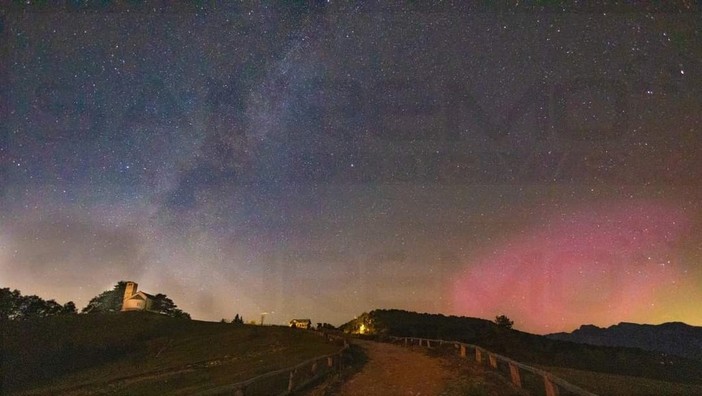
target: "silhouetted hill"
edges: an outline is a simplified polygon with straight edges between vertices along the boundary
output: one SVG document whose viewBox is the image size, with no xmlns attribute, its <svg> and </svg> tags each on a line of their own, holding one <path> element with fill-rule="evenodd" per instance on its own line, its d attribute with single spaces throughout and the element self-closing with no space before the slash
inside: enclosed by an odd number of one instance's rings
<svg viewBox="0 0 702 396">
<path fill-rule="evenodd" d="M 70 394 L 195 394 L 213 386 L 241 381 L 271 371 L 291 366 L 312 357 L 337 351 L 339 347 L 308 331 L 297 331 L 288 327 L 274 326 L 251 326 L 178 319 L 154 313 L 134 311 L 88 315 L 83 314 L 0 322 L 0 395 L 26 392 L 37 395 Z"/>
<path fill-rule="evenodd" d="M 658 325 L 640 324 L 623 322 L 606 328 L 602 328 L 592 325 L 584 325 L 571 333 L 557 333 L 546 335 L 550 339 L 588 344 L 592 345 L 640 348 L 649 351 L 661 352 L 669 354 L 702 360 L 702 327 L 691 326 L 680 322 L 671 322 Z"/>
<path fill-rule="evenodd" d="M 525 363 L 541 366 L 556 366 L 591 371 L 649 378 L 684 383 L 702 383 L 702 361 L 656 352 L 651 352 L 636 348 L 598 346 L 557 340 L 538 335 L 500 327 L 490 321 L 474 318 L 410 312 L 399 310 L 376 310 L 363 314 L 340 327 L 347 332 L 357 332 L 362 323 L 369 334 L 380 336 L 406 336 L 459 341 L 479 345 L 489 350 Z"/>
</svg>

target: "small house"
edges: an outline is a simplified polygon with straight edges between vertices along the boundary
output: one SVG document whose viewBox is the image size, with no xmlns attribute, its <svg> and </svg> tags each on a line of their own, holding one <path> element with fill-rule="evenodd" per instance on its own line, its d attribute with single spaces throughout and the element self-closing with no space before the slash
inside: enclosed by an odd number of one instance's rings
<svg viewBox="0 0 702 396">
<path fill-rule="evenodd" d="M 290 327 L 296 328 L 307 329 L 311 329 L 312 327 L 312 321 L 309 319 L 294 319 L 289 322 Z"/>
<path fill-rule="evenodd" d="M 121 311 L 151 311 L 154 300 L 155 297 L 142 291 L 137 291 L 138 284 L 130 281 L 126 285 Z"/>
</svg>

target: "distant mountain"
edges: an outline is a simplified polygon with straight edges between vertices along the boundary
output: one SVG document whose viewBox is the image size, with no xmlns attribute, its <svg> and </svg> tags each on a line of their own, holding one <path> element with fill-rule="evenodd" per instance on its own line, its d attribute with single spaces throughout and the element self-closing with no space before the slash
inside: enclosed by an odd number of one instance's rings
<svg viewBox="0 0 702 396">
<path fill-rule="evenodd" d="M 623 322 L 606 328 L 602 328 L 592 325 L 584 325 L 571 333 L 557 333 L 546 335 L 550 339 L 602 346 L 631 347 L 696 359 L 702 361 L 702 327 L 691 326 L 680 322 L 674 322 L 657 325 L 639 324 Z"/>
</svg>

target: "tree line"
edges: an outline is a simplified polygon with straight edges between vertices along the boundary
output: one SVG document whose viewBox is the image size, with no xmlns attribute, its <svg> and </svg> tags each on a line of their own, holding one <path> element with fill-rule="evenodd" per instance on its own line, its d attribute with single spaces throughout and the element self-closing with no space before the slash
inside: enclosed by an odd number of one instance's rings
<svg viewBox="0 0 702 396">
<path fill-rule="evenodd" d="M 53 299 L 45 300 L 35 295 L 22 295 L 18 289 L 0 288 L 0 320 L 22 320 L 61 315 L 70 315 L 78 313 L 75 303 L 71 300 L 62 305 Z M 97 314 L 121 311 L 127 281 L 118 281 L 111 290 L 107 290 L 92 298 L 86 306 L 80 311 L 84 314 Z M 176 318 L 190 319 L 190 315 L 178 308 L 176 304 L 167 295 L 159 293 L 153 296 L 150 311 Z"/>
<path fill-rule="evenodd" d="M 243 316 L 241 316 L 237 313 L 234 318 L 233 320 L 229 321 L 227 319 L 223 318 L 220 320 L 220 323 L 229 323 L 239 325 L 243 325 L 244 323 L 244 321 Z M 251 324 L 255 324 L 255 321 L 251 323 Z"/>
<path fill-rule="evenodd" d="M 20 291 L 16 289 L 12 290 L 8 288 L 0 288 L 0 320 L 22 320 L 52 316 L 76 314 L 77 310 L 75 304 L 71 301 L 62 305 L 52 299 L 45 300 L 35 295 L 22 295 Z"/>
</svg>

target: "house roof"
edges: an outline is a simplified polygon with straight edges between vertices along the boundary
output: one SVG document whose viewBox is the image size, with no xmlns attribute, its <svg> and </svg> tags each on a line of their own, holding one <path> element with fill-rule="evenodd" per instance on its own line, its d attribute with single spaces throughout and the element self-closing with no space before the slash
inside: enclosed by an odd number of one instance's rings
<svg viewBox="0 0 702 396">
<path fill-rule="evenodd" d="M 293 319 L 289 322 L 310 322 L 311 324 L 311 319 Z"/>
<path fill-rule="evenodd" d="M 137 298 L 145 300 L 148 299 L 154 300 L 154 296 L 144 292 L 140 291 L 137 292 L 137 293 L 126 299 L 128 300 Z"/>
</svg>

